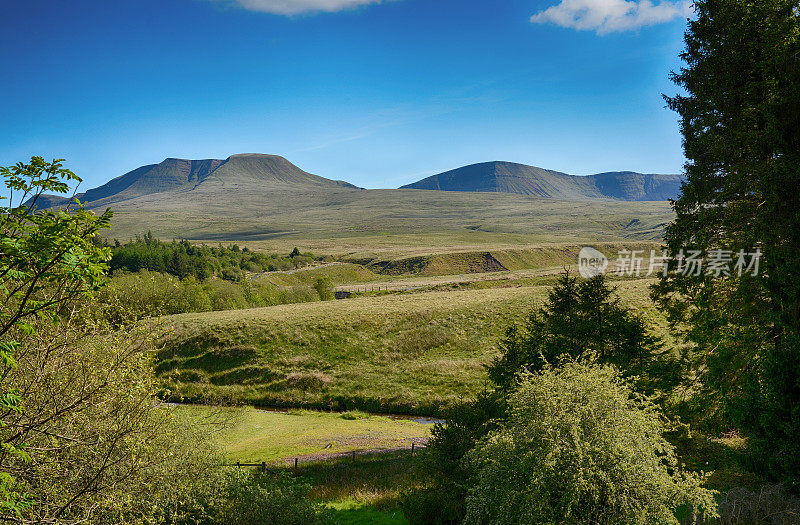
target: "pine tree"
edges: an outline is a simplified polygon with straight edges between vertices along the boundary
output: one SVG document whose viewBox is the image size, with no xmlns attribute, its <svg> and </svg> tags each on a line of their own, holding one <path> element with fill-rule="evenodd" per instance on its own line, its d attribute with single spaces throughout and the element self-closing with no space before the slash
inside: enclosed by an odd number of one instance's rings
<svg viewBox="0 0 800 525">
<path fill-rule="evenodd" d="M 557 364 L 563 356 L 575 359 L 586 357 L 605 363 L 614 364 L 629 375 L 639 375 L 645 372 L 648 365 L 658 353 L 659 341 L 649 333 L 643 320 L 622 305 L 602 274 L 580 282 L 574 276 L 564 272 L 550 292 L 546 304 L 531 315 L 524 326 L 511 326 L 501 344 L 501 355 L 489 368 L 489 375 L 493 382 L 502 388 L 512 387 L 518 373 L 524 370 L 539 371 L 547 364 Z"/>
<path fill-rule="evenodd" d="M 697 344 L 697 374 L 703 385 L 708 416 L 721 425 L 734 425 L 747 434 L 754 445 L 764 451 L 765 462 L 775 474 L 800 483 L 800 229 L 800 27 L 797 0 L 699 0 L 695 2 L 696 19 L 689 23 L 682 57 L 687 65 L 672 76 L 686 94 L 667 98 L 668 105 L 679 114 L 686 158 L 686 182 L 675 205 L 676 221 L 667 228 L 665 240 L 673 258 L 683 249 L 762 251 L 759 273 L 688 276 L 673 272 L 654 289 L 654 297 L 667 309 L 674 324 L 688 322 L 688 338 Z"/>
</svg>

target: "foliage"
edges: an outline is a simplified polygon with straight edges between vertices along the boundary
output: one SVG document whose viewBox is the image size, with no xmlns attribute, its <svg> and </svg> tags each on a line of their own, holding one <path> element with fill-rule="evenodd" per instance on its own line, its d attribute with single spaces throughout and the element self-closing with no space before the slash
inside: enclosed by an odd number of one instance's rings
<svg viewBox="0 0 800 525">
<path fill-rule="evenodd" d="M 681 470 L 672 445 L 662 437 L 667 428 L 657 407 L 641 395 L 635 393 L 614 367 L 568 362 L 557 368 L 546 367 L 537 374 L 522 374 L 519 388 L 509 396 L 507 417 L 496 431 L 489 433 L 466 457 L 473 474 L 466 503 L 467 511 L 465 523 L 678 523 L 673 513 L 679 505 L 688 505 L 700 515 L 715 517 L 716 509 L 712 493 L 700 487 L 703 478 Z"/>
<path fill-rule="evenodd" d="M 43 191 L 67 191 L 69 181 L 79 180 L 57 161 L 49 163 L 36 156 L 29 163 L 0 169 L 12 194 L 12 204 L 0 211 L 0 336 L 4 357 L 1 377 L 4 407 L 0 414 L 0 499 L 0 519 L 28 523 L 116 523 L 197 522 L 196 518 L 205 516 L 204 505 L 186 506 L 188 501 L 214 478 L 215 459 L 196 429 L 183 426 L 152 397 L 156 389 L 147 348 L 148 332 L 122 319 L 123 330 L 111 332 L 107 329 L 120 327 L 94 315 L 89 293 L 97 293 L 104 282 L 110 250 L 93 241 L 98 231 L 108 225 L 109 211 L 98 217 L 74 203 L 62 211 L 35 210 L 37 200 Z"/>
<path fill-rule="evenodd" d="M 46 410 L 40 410 L 28 385 L 17 382 L 20 365 L 24 367 L 34 352 L 24 345 L 26 339 L 33 337 L 38 327 L 58 325 L 61 319 L 58 312 L 89 290 L 96 289 L 102 281 L 109 255 L 108 250 L 96 247 L 91 241 L 98 231 L 108 226 L 111 215 L 108 211 L 98 217 L 78 204 L 73 204 L 64 211 L 35 210 L 38 197 L 46 191 L 67 192 L 70 181 L 81 181 L 76 175 L 64 167 L 61 160 L 46 161 L 41 157 L 32 157 L 30 162 L 0 168 L 0 172 L 10 193 L 8 205 L 0 208 L 0 383 L 0 435 L 2 439 L 0 466 L 3 499 L 0 503 L 2 511 L 19 519 L 28 506 L 27 497 L 21 494 L 18 482 L 30 465 L 37 465 L 31 455 L 37 453 L 29 445 L 34 435 L 49 425 L 53 416 Z"/>
<path fill-rule="evenodd" d="M 401 498 L 402 509 L 409 522 L 413 524 L 439 525 L 450 524 L 454 525 L 460 523 L 465 513 L 464 504 L 464 495 L 462 490 L 452 492 L 455 487 L 439 484 L 432 484 L 426 487 L 418 488 L 404 492 Z"/>
<path fill-rule="evenodd" d="M 602 274 L 582 282 L 565 271 L 551 290 L 544 306 L 530 316 L 525 326 L 512 325 L 501 343 L 501 356 L 488 368 L 489 376 L 495 384 L 504 389 L 512 387 L 519 372 L 523 370 L 538 371 L 566 356 L 573 358 L 594 355 L 599 362 L 615 364 L 628 375 L 643 375 L 657 356 L 659 341 L 649 331 L 642 317 L 633 313 L 622 304 Z M 660 384 L 665 382 L 664 367 L 660 367 Z"/>
<path fill-rule="evenodd" d="M 447 408 L 444 415 L 447 424 L 435 424 L 432 430 L 432 437 L 423 456 L 423 471 L 432 479 L 428 486 L 405 493 L 402 500 L 403 510 L 411 523 L 455 524 L 462 521 L 466 513 L 465 500 L 470 485 L 468 481 L 470 473 L 469 467 L 464 460 L 467 454 L 481 438 L 491 431 L 496 430 L 505 413 L 505 401 L 503 397 L 494 392 L 483 392 L 473 401 L 462 401 Z"/>
<path fill-rule="evenodd" d="M 761 462 L 774 475 L 800 485 L 800 279 L 800 211 L 800 73 L 800 20 L 796 2 L 785 0 L 698 0 L 695 4 L 697 17 L 689 23 L 682 57 L 687 65 L 672 77 L 686 94 L 666 98 L 670 107 L 679 113 L 686 157 L 686 181 L 679 199 L 674 204 L 676 219 L 666 230 L 665 241 L 673 258 L 685 250 L 729 250 L 735 261 L 739 250 L 762 252 L 759 275 L 722 275 L 670 273 L 654 291 L 654 296 L 667 310 L 676 326 L 686 323 L 688 339 L 696 345 L 695 386 L 701 393 L 695 404 L 711 428 L 738 428 L 749 438 L 752 450 L 760 451 Z"/>
<path fill-rule="evenodd" d="M 331 279 L 326 277 L 319 277 L 314 284 L 314 288 L 317 292 L 321 300 L 325 301 L 334 299 L 334 287 L 333 283 Z"/>
<path fill-rule="evenodd" d="M 124 273 L 111 278 L 105 287 L 94 294 L 95 316 L 104 318 L 113 323 L 145 318 L 184 313 L 243 309 L 321 300 L 318 292 L 309 285 L 277 286 L 262 280 L 247 280 L 235 282 L 214 278 L 198 282 L 192 275 L 182 280 L 170 275 L 142 270 L 136 274 Z"/>
<path fill-rule="evenodd" d="M 752 491 L 741 487 L 730 489 L 720 496 L 719 510 L 720 514 L 719 525 L 764 525 L 797 523 L 800 519 L 800 499 L 790 493 L 785 486 L 780 484 L 774 485 L 766 484 L 756 491 Z"/>
<path fill-rule="evenodd" d="M 257 523 L 261 525 L 312 525 L 325 522 L 326 515 L 321 504 L 311 500 L 308 496 L 311 489 L 310 485 L 297 481 L 286 473 L 275 478 L 269 473 L 250 473 L 237 469 L 229 473 L 225 482 L 219 510 L 214 522 L 227 525 L 249 525 Z"/>
<path fill-rule="evenodd" d="M 203 281 L 214 275 L 229 281 L 241 281 L 246 273 L 258 273 L 270 271 L 282 271 L 304 267 L 314 261 L 313 254 L 301 254 L 297 249 L 289 256 L 270 255 L 252 251 L 246 248 L 242 249 L 237 245 L 213 247 L 193 245 L 185 240 L 166 243 L 155 238 L 150 231 L 143 236 L 124 244 L 115 242 L 109 267 L 112 274 L 121 270 L 132 272 L 144 270 L 169 274 L 182 279 L 192 276 L 198 280 Z"/>
<path fill-rule="evenodd" d="M 470 478 L 472 466 L 465 462 L 478 442 L 488 433 L 496 430 L 507 417 L 506 399 L 516 388 L 520 372 L 549 370 L 551 366 L 565 359 L 579 359 L 624 365 L 626 376 L 637 375 L 638 384 L 645 387 L 664 386 L 665 371 L 676 372 L 674 363 L 663 355 L 657 355 L 659 340 L 650 333 L 643 318 L 631 312 L 601 276 L 580 282 L 568 273 L 563 273 L 549 292 L 545 304 L 531 315 L 524 326 L 512 324 L 500 346 L 501 355 L 487 368 L 495 390 L 486 390 L 474 400 L 458 403 L 446 412 L 447 425 L 435 425 L 426 454 L 426 472 L 433 477 L 433 482 L 427 489 L 410 492 L 404 499 L 404 511 L 414 523 L 432 519 L 439 523 L 458 523 L 464 518 L 466 511 L 465 500 L 473 482 Z"/>
</svg>

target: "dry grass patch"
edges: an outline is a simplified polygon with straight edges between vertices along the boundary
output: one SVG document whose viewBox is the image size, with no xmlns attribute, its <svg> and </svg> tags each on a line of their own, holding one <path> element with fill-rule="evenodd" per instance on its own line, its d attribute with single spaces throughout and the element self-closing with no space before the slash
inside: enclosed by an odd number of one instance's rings
<svg viewBox="0 0 800 525">
<path fill-rule="evenodd" d="M 319 371 L 315 371 L 311 372 L 292 372 L 287 375 L 285 381 L 288 387 L 295 388 L 306 391 L 317 391 L 328 385 L 332 381 L 331 377 Z"/>
</svg>

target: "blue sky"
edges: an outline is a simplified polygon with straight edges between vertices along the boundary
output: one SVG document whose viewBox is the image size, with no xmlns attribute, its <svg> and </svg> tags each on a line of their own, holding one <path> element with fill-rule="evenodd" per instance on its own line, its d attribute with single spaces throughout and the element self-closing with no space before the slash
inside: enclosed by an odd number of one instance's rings
<svg viewBox="0 0 800 525">
<path fill-rule="evenodd" d="M 628 0 L 90 0 L 54 1 L 0 0 L 0 165 L 8 165 L 35 155 L 64 157 L 89 189 L 143 164 L 159 162 L 166 157 L 224 158 L 233 153 L 253 152 L 281 154 L 309 172 L 371 188 L 396 187 L 431 174 L 476 162 L 504 159 L 577 174 L 616 170 L 677 173 L 684 162 L 675 114 L 666 109 L 660 94 L 675 92 L 667 74 L 678 67 L 687 4 Z"/>
</svg>

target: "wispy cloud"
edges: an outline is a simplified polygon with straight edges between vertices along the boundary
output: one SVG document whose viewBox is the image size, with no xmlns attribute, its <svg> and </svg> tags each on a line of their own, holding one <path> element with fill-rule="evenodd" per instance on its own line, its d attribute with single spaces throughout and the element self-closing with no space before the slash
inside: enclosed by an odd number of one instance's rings
<svg viewBox="0 0 800 525">
<path fill-rule="evenodd" d="M 336 12 L 365 5 L 382 3 L 383 0 L 212 0 L 217 2 L 240 7 L 247 10 L 282 15 L 295 15 L 324 12 Z"/>
<path fill-rule="evenodd" d="M 692 11 L 692 3 L 687 0 L 670 1 L 666 0 L 656 3 L 646 0 L 562 0 L 558 4 L 536 14 L 531 17 L 532 23 L 550 23 L 558 26 L 580 30 L 594 31 L 598 34 L 604 34 L 635 29 L 667 22 L 679 17 L 688 17 Z"/>
</svg>

